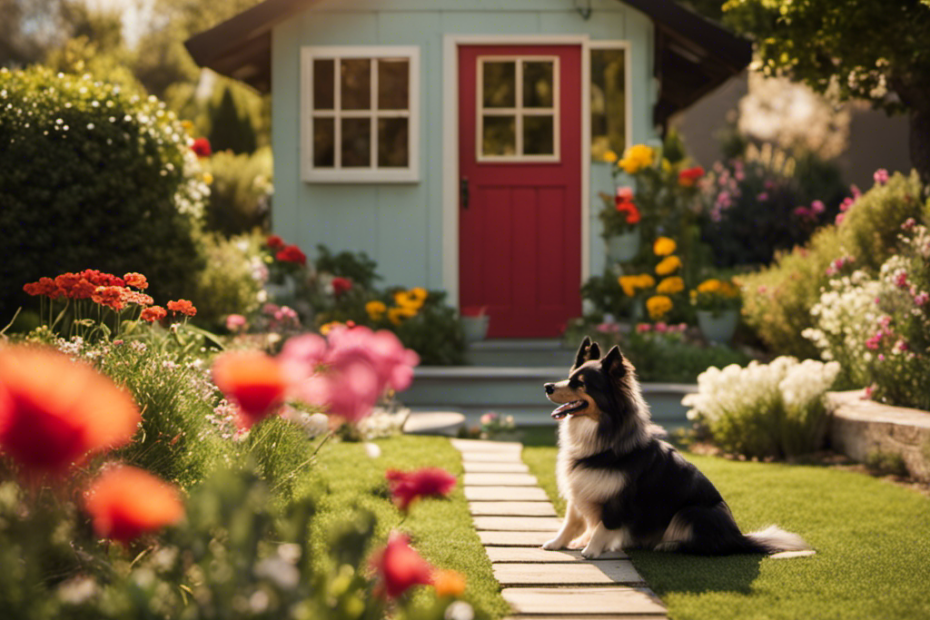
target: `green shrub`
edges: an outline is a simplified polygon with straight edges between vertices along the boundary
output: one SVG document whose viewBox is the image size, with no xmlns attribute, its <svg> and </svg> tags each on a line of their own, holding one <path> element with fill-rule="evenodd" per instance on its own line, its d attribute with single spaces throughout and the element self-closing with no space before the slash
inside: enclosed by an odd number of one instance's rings
<svg viewBox="0 0 930 620">
<path fill-rule="evenodd" d="M 743 317 L 773 352 L 815 358 L 819 351 L 801 334 L 804 330 L 813 326 L 811 311 L 830 279 L 828 268 L 838 259 L 852 256 L 856 267 L 874 273 L 894 253 L 901 224 L 910 217 L 921 222 L 930 212 L 923 201 L 923 189 L 916 171 L 908 177 L 896 173 L 885 185 L 878 184 L 861 196 L 845 211 L 839 224 L 825 226 L 817 231 L 806 246 L 778 255 L 773 263 L 759 272 L 741 278 L 744 296 Z"/>
<path fill-rule="evenodd" d="M 256 228 L 267 229 L 272 187 L 272 156 L 270 147 L 265 147 L 252 154 L 235 154 L 230 151 L 215 152 L 210 158 L 208 166 L 213 178 L 209 200 L 206 207 L 205 227 L 228 236 L 247 233 Z"/>
<path fill-rule="evenodd" d="M 906 477 L 910 474 L 907 465 L 901 454 L 894 452 L 888 452 L 876 449 L 869 452 L 866 457 L 865 464 L 869 471 L 877 475 L 889 475 L 901 477 Z"/>
<path fill-rule="evenodd" d="M 249 315 L 259 308 L 263 282 L 256 278 L 256 258 L 259 253 L 258 249 L 264 241 L 264 236 L 258 232 L 251 235 L 240 235 L 228 239 L 220 235 L 204 235 L 204 242 L 206 261 L 205 268 L 198 275 L 197 290 L 193 297 L 198 300 L 197 306 L 198 310 L 197 318 L 199 323 L 214 328 L 220 328 L 229 314 Z"/>
<path fill-rule="evenodd" d="M 24 303 L 22 284 L 47 276 L 91 267 L 118 274 L 133 271 L 145 273 L 153 284 L 152 295 L 175 299 L 187 296 L 203 261 L 194 234 L 208 187 L 202 182 L 198 162 L 188 147 L 188 137 L 172 113 L 155 99 L 128 95 L 115 86 L 94 81 L 88 76 L 59 75 L 37 66 L 24 71 L 0 70 L 0 209 L 0 230 L 4 259 L 0 265 L 0 286 L 6 293 L 0 300 L 0 316 L 5 316 Z"/>
</svg>

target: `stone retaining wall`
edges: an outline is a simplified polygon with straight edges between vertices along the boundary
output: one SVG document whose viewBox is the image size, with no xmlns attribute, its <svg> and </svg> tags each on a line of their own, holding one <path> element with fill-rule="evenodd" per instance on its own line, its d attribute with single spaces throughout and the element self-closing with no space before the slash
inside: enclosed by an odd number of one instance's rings
<svg viewBox="0 0 930 620">
<path fill-rule="evenodd" d="M 830 444 L 834 450 L 858 461 L 865 462 L 871 453 L 878 451 L 900 455 L 913 478 L 925 482 L 930 482 L 930 413 L 913 409 L 890 406 L 863 399 L 863 390 L 855 391 L 828 393 L 828 400 L 833 409 L 833 413 L 828 434 Z"/>
</svg>

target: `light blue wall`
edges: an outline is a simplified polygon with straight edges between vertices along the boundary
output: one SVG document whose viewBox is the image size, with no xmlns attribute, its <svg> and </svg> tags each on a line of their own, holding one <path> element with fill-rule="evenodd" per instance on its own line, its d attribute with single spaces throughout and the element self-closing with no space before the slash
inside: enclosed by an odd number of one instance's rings
<svg viewBox="0 0 930 620">
<path fill-rule="evenodd" d="M 443 37 L 447 34 L 494 35 L 547 35 L 586 34 L 593 39 L 630 41 L 632 58 L 632 143 L 653 139 L 652 109 L 657 93 L 652 71 L 653 27 L 651 19 L 616 0 L 591 0 L 592 15 L 586 22 L 574 8 L 574 0 L 321 0 L 306 11 L 274 27 L 272 41 L 274 184 L 273 231 L 313 255 L 317 244 L 323 243 L 334 250 L 364 251 L 377 260 L 386 283 L 442 289 L 442 123 Z M 300 180 L 300 47 L 311 45 L 417 45 L 421 49 L 420 114 L 420 182 L 405 184 L 312 184 Z M 600 206 L 598 191 L 613 191 L 609 173 L 600 165 L 592 164 L 591 274 L 601 273 L 605 260 L 596 211 Z"/>
</svg>

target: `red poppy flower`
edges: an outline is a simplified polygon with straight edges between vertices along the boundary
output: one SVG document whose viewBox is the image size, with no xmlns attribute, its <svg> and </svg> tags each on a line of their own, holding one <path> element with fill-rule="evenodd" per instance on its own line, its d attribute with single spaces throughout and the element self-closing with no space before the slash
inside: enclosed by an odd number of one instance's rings
<svg viewBox="0 0 930 620">
<path fill-rule="evenodd" d="M 131 272 L 124 275 L 123 279 L 126 285 L 142 290 L 146 289 L 149 285 L 146 276 L 139 273 Z"/>
<path fill-rule="evenodd" d="M 288 245 L 276 253 L 276 259 L 283 262 L 290 262 L 305 265 L 306 263 L 306 256 L 297 245 Z"/>
<path fill-rule="evenodd" d="M 169 301 L 167 304 L 167 310 L 174 312 L 179 312 L 188 316 L 192 317 L 196 315 L 197 311 L 196 306 L 195 308 L 190 300 L 180 299 L 176 301 Z"/>
<path fill-rule="evenodd" d="M 630 225 L 634 225 L 640 222 L 641 218 L 641 214 L 637 207 L 632 203 L 627 202 L 621 205 L 618 205 L 617 210 L 622 213 L 625 213 L 626 217 L 626 223 Z"/>
<path fill-rule="evenodd" d="M 194 140 L 191 149 L 199 158 L 204 158 L 212 155 L 212 148 L 207 138 L 202 137 Z"/>
<path fill-rule="evenodd" d="M 679 174 L 678 181 L 680 186 L 687 187 L 692 187 L 696 182 L 699 179 L 703 176 L 705 172 L 703 168 L 698 166 L 683 170 Z"/>
<path fill-rule="evenodd" d="M 85 364 L 71 361 L 67 356 L 50 350 L 21 346 L 0 349 L 0 448 L 28 471 L 63 473 L 71 463 L 79 462 L 88 454 L 118 447 L 130 441 L 141 419 L 138 409 L 130 396 L 111 381 Z"/>
<path fill-rule="evenodd" d="M 159 321 L 167 316 L 167 311 L 163 308 L 159 306 L 152 306 L 143 310 L 140 317 L 143 320 L 147 322 L 152 323 Z"/>
<path fill-rule="evenodd" d="M 456 477 L 441 468 L 425 468 L 412 472 L 405 472 L 394 470 L 387 470 L 386 476 L 395 503 L 401 511 L 406 511 L 411 503 L 419 497 L 436 496 L 445 496 L 449 494 L 456 484 Z"/>
<path fill-rule="evenodd" d="M 145 471 L 134 467 L 120 465 L 108 469 L 98 477 L 85 494 L 84 505 L 87 512 L 92 516 L 94 529 L 97 535 L 127 543 L 146 533 L 153 532 L 178 522 L 185 514 L 178 489 Z"/>
<path fill-rule="evenodd" d="M 383 583 L 384 592 L 391 598 L 397 598 L 410 588 L 416 585 L 428 585 L 432 583 L 433 567 L 427 562 L 413 549 L 409 545 L 409 539 L 404 535 L 393 531 L 386 546 L 373 557 L 372 566 L 377 572 Z"/>
<path fill-rule="evenodd" d="M 230 399 L 236 402 L 240 409 L 240 426 L 247 429 L 274 412 L 283 402 L 288 387 L 288 383 L 282 364 L 260 351 L 237 351 L 223 354 L 215 360 L 212 370 L 214 383 Z"/>
<path fill-rule="evenodd" d="M 351 280 L 347 278 L 337 276 L 332 279 L 332 283 L 334 294 L 337 296 L 339 296 L 351 289 L 353 285 Z"/>
<path fill-rule="evenodd" d="M 285 244 L 283 240 L 280 236 L 276 235 L 269 235 L 266 240 L 266 246 L 273 250 L 279 250 L 284 248 Z"/>
</svg>

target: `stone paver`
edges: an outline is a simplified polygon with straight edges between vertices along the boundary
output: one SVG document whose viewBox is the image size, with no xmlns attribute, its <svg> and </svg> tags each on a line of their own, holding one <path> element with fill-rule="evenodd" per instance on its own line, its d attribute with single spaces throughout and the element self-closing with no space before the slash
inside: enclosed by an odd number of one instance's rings
<svg viewBox="0 0 930 620">
<path fill-rule="evenodd" d="M 517 502 L 500 501 L 496 502 L 470 502 L 469 507 L 470 511 L 473 516 L 532 516 L 553 517 L 557 516 L 555 511 L 551 504 L 547 502 Z"/>
<path fill-rule="evenodd" d="M 465 486 L 464 491 L 465 497 L 470 501 L 541 501 L 548 502 L 548 498 L 544 491 L 538 487 L 487 487 Z"/>
<path fill-rule="evenodd" d="M 463 477 L 463 484 L 475 486 L 527 486 L 534 487 L 538 485 L 536 477 L 530 474 L 510 473 L 466 473 Z"/>
<path fill-rule="evenodd" d="M 470 461 L 464 461 L 463 466 L 465 473 L 529 473 L 528 467 L 522 463 L 512 462 L 492 462 Z"/>
<path fill-rule="evenodd" d="M 504 588 L 501 595 L 511 606 L 515 614 L 562 616 L 572 616 L 596 614 L 609 614 L 613 617 L 623 617 L 619 614 L 653 614 L 664 617 L 665 609 L 650 591 L 644 588 L 634 588 L 619 586 L 584 588 L 577 587 L 565 588 Z"/>
<path fill-rule="evenodd" d="M 503 586 L 502 596 L 512 606 L 512 620 L 664 620 L 666 611 L 623 552 L 606 553 L 595 560 L 584 560 L 579 550 L 545 551 L 540 546 L 553 537 L 561 526 L 561 522 L 547 496 L 521 459 L 522 445 L 513 443 L 452 440 L 453 445 L 460 450 L 465 471 L 462 482 L 476 531 L 491 561 L 496 580 Z"/>
<path fill-rule="evenodd" d="M 554 517 L 522 516 L 517 517 L 511 516 L 474 516 L 473 520 L 476 530 L 481 531 L 539 531 L 548 532 L 554 535 L 560 528 L 562 521 Z"/>
<path fill-rule="evenodd" d="M 569 567 L 564 564 L 550 564 L 532 563 L 518 564 L 502 563 L 493 565 L 494 576 L 502 586 L 531 586 L 544 585 L 548 586 L 630 584 L 642 585 L 644 581 L 628 559 L 593 563 L 583 562 Z"/>
<path fill-rule="evenodd" d="M 580 550 L 561 550 L 555 551 L 545 550 L 537 546 L 531 547 L 498 547 L 486 546 L 485 550 L 492 563 L 534 563 L 561 564 L 583 562 L 596 563 L 629 558 L 624 552 L 605 552 L 595 560 L 586 560 L 582 558 Z"/>
<path fill-rule="evenodd" d="M 554 538 L 555 532 L 535 531 L 525 531 L 521 532 L 505 531 L 478 531 L 479 540 L 486 546 L 519 547 L 539 547 L 550 539 Z"/>
</svg>

